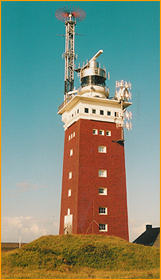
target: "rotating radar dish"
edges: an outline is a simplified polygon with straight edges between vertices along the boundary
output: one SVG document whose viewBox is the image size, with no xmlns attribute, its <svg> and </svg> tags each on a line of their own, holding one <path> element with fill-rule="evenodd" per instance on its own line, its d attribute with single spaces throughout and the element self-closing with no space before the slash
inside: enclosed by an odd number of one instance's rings
<svg viewBox="0 0 161 280">
<path fill-rule="evenodd" d="M 71 17 L 78 22 L 84 20 L 86 16 L 86 14 L 82 9 L 78 8 L 74 7 L 76 8 L 71 7 L 73 8 L 68 7 L 70 8 L 68 8 L 62 7 L 58 9 L 55 13 L 56 18 L 61 21 L 64 22 L 70 19 L 70 17 Z"/>
</svg>

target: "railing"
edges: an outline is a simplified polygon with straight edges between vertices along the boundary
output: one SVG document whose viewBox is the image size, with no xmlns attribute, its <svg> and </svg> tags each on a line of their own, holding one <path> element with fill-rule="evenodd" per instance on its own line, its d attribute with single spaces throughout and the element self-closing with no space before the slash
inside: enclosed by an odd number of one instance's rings
<svg viewBox="0 0 161 280">
<path fill-rule="evenodd" d="M 89 61 L 90 63 L 90 60 L 86 60 L 86 62 L 80 63 L 75 64 L 74 67 L 75 70 L 84 68 L 84 66 L 88 64 Z M 105 72 L 106 70 L 105 66 L 100 63 L 99 64 L 99 68 L 103 69 Z"/>
<path fill-rule="evenodd" d="M 69 96 L 65 99 L 65 100 L 58 108 L 58 113 L 71 99 L 75 96 L 73 95 Z"/>
<path fill-rule="evenodd" d="M 72 94 L 68 96 L 65 100 L 58 108 L 58 112 L 72 99 L 73 99 L 76 94 Z M 106 86 L 99 85 L 102 87 L 103 87 L 106 92 L 109 93 L 109 88 Z M 75 93 L 79 94 L 79 91 L 80 93 L 82 87 L 80 86 L 77 90 L 77 92 Z M 87 84 L 89 85 L 85 85 L 87 86 L 91 86 L 91 84 Z M 92 85 L 95 86 L 100 86 L 98 85 Z"/>
</svg>

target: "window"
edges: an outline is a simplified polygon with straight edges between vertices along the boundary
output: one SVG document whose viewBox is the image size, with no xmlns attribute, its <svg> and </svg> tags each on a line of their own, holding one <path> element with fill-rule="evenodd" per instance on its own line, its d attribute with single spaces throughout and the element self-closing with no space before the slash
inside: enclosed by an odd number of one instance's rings
<svg viewBox="0 0 161 280">
<path fill-rule="evenodd" d="M 91 84 L 94 85 L 102 86 L 103 84 L 105 87 L 105 78 L 100 76 L 94 75 L 90 76 L 91 78 Z"/>
<path fill-rule="evenodd" d="M 107 188 L 99 188 L 99 195 L 107 195 Z"/>
<path fill-rule="evenodd" d="M 71 196 L 71 189 L 69 189 L 68 192 L 68 197 Z"/>
<path fill-rule="evenodd" d="M 110 116 L 111 115 L 111 111 L 107 111 L 107 115 Z"/>
<path fill-rule="evenodd" d="M 106 153 L 106 146 L 98 146 L 98 152 L 101 153 Z"/>
<path fill-rule="evenodd" d="M 115 112 L 115 117 L 121 117 L 121 113 L 117 112 Z"/>
<path fill-rule="evenodd" d="M 104 111 L 102 110 L 100 110 L 100 115 L 104 115 Z"/>
<path fill-rule="evenodd" d="M 82 78 L 81 81 L 81 87 L 87 86 L 88 85 L 92 85 L 105 86 L 105 78 L 100 76 L 94 75 L 90 76 L 87 76 Z M 97 70 L 96 68 L 95 71 Z"/>
<path fill-rule="evenodd" d="M 88 107 L 87 109 L 86 107 L 84 110 L 85 113 L 88 113 L 89 111 Z"/>
<path fill-rule="evenodd" d="M 107 207 L 99 207 L 99 214 L 102 215 L 107 215 Z"/>
<path fill-rule="evenodd" d="M 69 179 L 73 178 L 72 177 L 72 172 L 69 172 Z"/>
<path fill-rule="evenodd" d="M 99 224 L 99 231 L 107 231 L 107 224 Z"/>
<path fill-rule="evenodd" d="M 99 177 L 107 177 L 107 170 L 99 170 L 98 175 L 99 173 Z"/>
<path fill-rule="evenodd" d="M 73 154 L 73 149 L 71 149 L 70 152 L 70 156 L 74 155 Z"/>
<path fill-rule="evenodd" d="M 70 135 L 69 136 L 68 141 L 72 139 L 74 136 L 75 138 L 75 132 L 74 132 Z"/>
<path fill-rule="evenodd" d="M 108 131 L 106 131 L 106 136 L 111 136 L 111 131 L 106 130 Z"/>
<path fill-rule="evenodd" d="M 77 109 L 77 115 L 79 113 L 79 109 Z"/>
<path fill-rule="evenodd" d="M 68 208 L 67 213 L 67 215 L 70 215 L 70 208 Z"/>
<path fill-rule="evenodd" d="M 98 135 L 98 130 L 97 129 L 93 129 L 93 135 Z"/>
<path fill-rule="evenodd" d="M 92 109 L 92 113 L 95 114 L 96 114 L 96 109 Z"/>
<path fill-rule="evenodd" d="M 104 130 L 100 130 L 99 133 L 100 135 L 104 135 Z"/>
</svg>

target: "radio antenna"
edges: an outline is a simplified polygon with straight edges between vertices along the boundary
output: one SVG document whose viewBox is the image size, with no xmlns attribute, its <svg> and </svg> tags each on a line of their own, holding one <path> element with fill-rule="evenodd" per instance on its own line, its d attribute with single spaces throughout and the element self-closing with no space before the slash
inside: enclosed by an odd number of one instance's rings
<svg viewBox="0 0 161 280">
<path fill-rule="evenodd" d="M 61 21 L 66 23 L 65 24 L 66 33 L 65 36 L 65 51 L 64 55 L 65 61 L 65 67 L 64 90 L 65 100 L 68 92 L 73 90 L 74 88 L 74 62 L 76 58 L 75 53 L 74 46 L 75 48 L 75 28 L 76 22 L 81 22 L 79 21 L 85 20 L 84 19 L 86 15 L 84 11 L 82 9 L 78 8 L 70 8 L 60 7 L 55 13 L 56 18 Z"/>
</svg>

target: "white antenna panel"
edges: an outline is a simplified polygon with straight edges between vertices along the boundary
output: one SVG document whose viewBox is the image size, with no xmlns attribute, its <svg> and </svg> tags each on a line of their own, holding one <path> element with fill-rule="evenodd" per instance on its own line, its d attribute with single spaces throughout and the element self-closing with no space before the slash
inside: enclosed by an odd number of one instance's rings
<svg viewBox="0 0 161 280">
<path fill-rule="evenodd" d="M 130 112 L 126 111 L 125 117 L 129 120 L 129 113 Z"/>
<path fill-rule="evenodd" d="M 129 111 L 129 118 L 132 119 L 132 113 L 133 112 Z"/>
<path fill-rule="evenodd" d="M 132 99 L 132 95 L 130 91 L 129 92 L 129 99 Z"/>
<path fill-rule="evenodd" d="M 128 122 L 127 121 L 125 126 L 128 131 L 130 127 L 130 126 Z"/>
<path fill-rule="evenodd" d="M 132 115 L 131 111 L 127 112 L 129 111 L 126 111 L 125 116 L 128 120 L 131 119 L 132 119 Z"/>
</svg>

